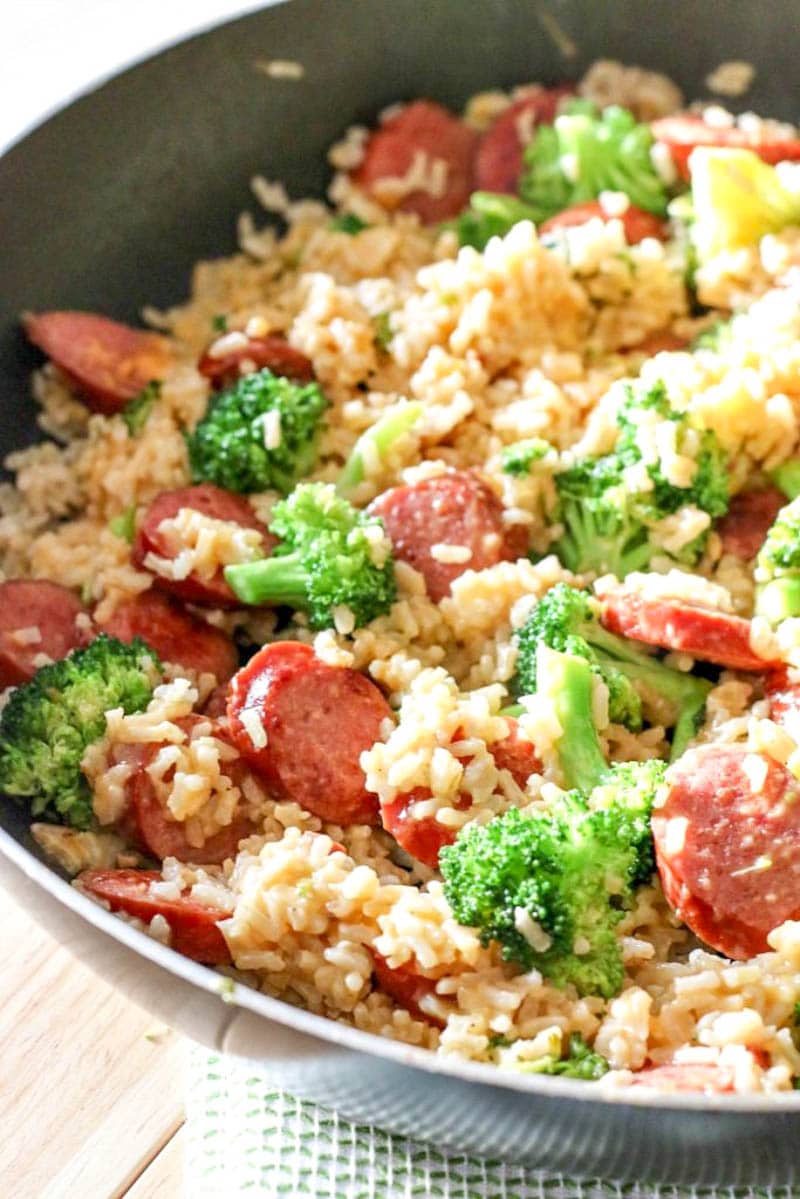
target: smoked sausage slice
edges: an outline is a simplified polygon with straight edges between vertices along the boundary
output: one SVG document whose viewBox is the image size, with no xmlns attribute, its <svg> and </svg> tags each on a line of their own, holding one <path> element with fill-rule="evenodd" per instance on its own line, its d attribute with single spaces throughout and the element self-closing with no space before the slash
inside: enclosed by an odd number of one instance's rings
<svg viewBox="0 0 800 1199">
<path fill-rule="evenodd" d="M 163 379 L 170 367 L 172 355 L 167 340 L 154 333 L 136 329 L 96 314 L 74 311 L 55 311 L 37 314 L 26 314 L 21 321 L 27 337 L 62 370 L 79 390 L 91 411 L 109 415 L 119 412 L 151 381 Z"/>
<path fill-rule="evenodd" d="M 378 797 L 366 791 L 364 774 L 359 763 L 360 755 L 382 737 L 382 723 L 393 715 L 377 686 L 356 670 L 331 666 L 317 658 L 310 646 L 292 640 L 265 645 L 231 680 L 227 710 L 232 741 L 273 792 L 295 802 L 322 819 L 340 824 L 378 823 Z"/>
<path fill-rule="evenodd" d="M 247 338 L 247 344 L 229 350 L 222 354 L 213 354 L 213 343 L 203 354 L 198 363 L 198 371 L 209 379 L 216 390 L 233 385 L 245 373 L 251 373 L 266 368 L 276 375 L 284 376 L 301 383 L 311 382 L 315 378 L 312 362 L 303 354 L 291 346 L 285 338 L 279 335 Z"/>
<path fill-rule="evenodd" d="M 134 539 L 131 554 L 134 565 L 143 569 L 149 569 L 146 563 L 147 555 L 151 553 L 162 558 L 174 557 L 174 551 L 159 527 L 163 521 L 176 517 L 181 509 L 190 508 L 218 521 L 228 521 L 261 533 L 265 556 L 275 546 L 276 540 L 258 519 L 248 501 L 210 483 L 196 485 L 164 492 L 157 496 L 147 511 Z M 154 573 L 154 585 L 192 603 L 222 608 L 239 607 L 240 603 L 227 583 L 221 569 L 211 578 L 202 578 L 194 571 L 179 580 Z"/>
<path fill-rule="evenodd" d="M 533 138 L 537 126 L 541 124 L 553 124 L 561 100 L 575 92 L 572 84 L 563 84 L 548 88 L 536 87 L 510 104 L 496 119 L 482 136 L 475 160 L 475 189 L 497 193 L 516 194 L 522 170 L 524 148 Z"/>
<path fill-rule="evenodd" d="M 658 240 L 666 240 L 668 233 L 667 223 L 657 216 L 631 204 L 617 216 L 607 212 L 599 201 L 588 201 L 583 203 L 573 205 L 563 210 L 542 223 L 539 227 L 540 236 L 556 230 L 581 225 L 594 218 L 600 218 L 604 223 L 616 218 L 621 221 L 626 241 L 631 245 L 637 244 L 646 238 L 654 238 Z"/>
<path fill-rule="evenodd" d="M 200 903 L 190 897 L 188 892 L 171 899 L 150 894 L 150 883 L 161 881 L 161 874 L 157 871 L 118 869 L 85 871 L 75 880 L 84 890 L 109 904 L 112 911 L 121 911 L 148 923 L 157 915 L 162 916 L 170 927 L 172 948 L 190 959 L 211 965 L 230 964 L 231 955 L 224 937 L 218 926 L 218 922 L 227 918 L 229 913 Z"/>
<path fill-rule="evenodd" d="M 768 670 L 775 664 L 756 654 L 750 645 L 751 624 L 743 618 L 683 600 L 668 598 L 649 598 L 623 585 L 604 592 L 601 618 L 603 625 L 612 632 L 664 649 L 684 652 L 698 659 L 732 669 L 760 673 Z"/>
<path fill-rule="evenodd" d="M 507 560 L 514 560 L 525 555 L 528 547 L 528 533 L 523 525 L 504 525 L 502 504 L 490 488 L 474 475 L 464 471 L 451 471 L 417 483 L 395 487 L 377 497 L 370 506 L 370 512 L 381 518 L 397 558 L 407 562 L 424 576 L 429 597 L 437 602 L 449 593 L 453 580 L 468 570 L 481 570 Z M 447 550 L 436 547 L 457 547 L 470 552 L 462 561 L 446 561 Z"/>
<path fill-rule="evenodd" d="M 753 752 L 742 744 L 707 744 L 687 751 L 668 771 L 668 789 L 663 804 L 653 812 L 652 825 L 657 863 L 665 895 L 676 914 L 706 943 L 732 959 L 746 959 L 768 949 L 767 935 L 782 922 L 800 917 L 800 784 L 786 768 L 766 754 Z"/>
<path fill-rule="evenodd" d="M 753 559 L 759 551 L 770 528 L 781 509 L 787 502 L 785 495 L 774 486 L 740 493 L 732 499 L 727 513 L 717 524 L 716 529 L 722 541 L 723 550 L 745 560 Z"/>
<path fill-rule="evenodd" d="M 680 113 L 659 118 L 651 124 L 651 130 L 656 141 L 667 146 L 676 169 L 681 178 L 687 181 L 690 177 L 689 157 L 697 146 L 728 147 L 749 149 L 763 160 L 771 165 L 786 160 L 800 160 L 800 139 L 761 133 L 750 133 L 735 125 L 721 126 L 707 124 L 701 116 L 687 113 Z"/>
<path fill-rule="evenodd" d="M 369 136 L 362 162 L 353 175 L 354 182 L 387 209 L 415 213 L 427 225 L 456 216 L 467 204 L 472 190 L 473 164 L 478 139 L 477 134 L 442 106 L 428 100 L 417 100 L 391 116 Z M 419 169 L 425 182 L 406 191 L 401 185 L 415 169 Z M 390 180 L 401 186 L 396 194 L 389 184 Z"/>
<path fill-rule="evenodd" d="M 235 646 L 226 634 L 189 613 L 179 603 L 153 589 L 122 601 L 108 618 L 98 625 L 103 631 L 127 643 L 138 636 L 155 651 L 162 660 L 180 665 L 201 674 L 207 672 L 214 674 L 221 683 L 227 681 L 236 671 L 239 659 Z"/>
<path fill-rule="evenodd" d="M 35 674 L 40 654 L 53 661 L 63 658 L 73 649 L 86 645 L 93 637 L 91 622 L 85 609 L 73 592 L 49 580 L 15 579 L 0 583 L 0 690 L 26 682 Z"/>
</svg>

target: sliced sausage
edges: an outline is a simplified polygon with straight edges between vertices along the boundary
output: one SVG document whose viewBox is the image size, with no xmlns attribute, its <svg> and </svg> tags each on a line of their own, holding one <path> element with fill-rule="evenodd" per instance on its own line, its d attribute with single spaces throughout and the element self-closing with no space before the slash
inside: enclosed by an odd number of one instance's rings
<svg viewBox="0 0 800 1199">
<path fill-rule="evenodd" d="M 661 352 L 675 352 L 685 350 L 689 344 L 687 339 L 667 330 L 652 332 L 635 346 L 630 347 L 629 353 L 642 353 L 652 357 Z"/>
<path fill-rule="evenodd" d="M 127 805 L 119 823 L 120 831 L 142 851 L 162 861 L 169 857 L 202 865 L 219 864 L 236 856 L 239 842 L 256 831 L 253 822 L 242 813 L 199 846 L 192 845 L 187 841 L 185 823 L 174 818 L 161 801 L 148 771 L 167 742 L 155 742 L 143 744 L 118 744 L 111 749 L 114 764 L 125 763 L 131 768 L 125 783 Z M 248 767 L 240 757 L 225 764 L 224 773 L 240 790 L 249 773 Z M 210 722 L 207 716 L 193 715 L 175 722 L 188 733 L 200 725 L 207 726 Z M 209 734 L 231 745 L 226 729 L 214 721 Z M 174 768 L 163 776 L 168 783 L 174 772 Z"/>
<path fill-rule="evenodd" d="M 40 654 L 53 661 L 61 659 L 74 649 L 87 644 L 93 637 L 92 626 L 88 614 L 76 596 L 68 589 L 48 580 L 17 579 L 0 583 L 0 690 L 26 682 L 35 674 Z"/>
<path fill-rule="evenodd" d="M 800 683 L 792 681 L 786 667 L 779 667 L 769 672 L 765 679 L 765 692 L 770 704 L 770 719 L 777 723 L 792 726 L 800 731 Z"/>
<path fill-rule="evenodd" d="M 569 83 L 547 88 L 533 88 L 503 111 L 482 136 L 475 160 L 475 189 L 499 193 L 516 194 L 522 170 L 524 149 L 533 138 L 537 125 L 550 124 L 555 120 L 560 102 L 567 96 L 574 94 L 574 86 Z"/>
<path fill-rule="evenodd" d="M 198 371 L 210 380 L 216 390 L 231 386 L 242 376 L 266 368 L 276 375 L 284 376 L 301 383 L 312 382 L 315 376 L 312 363 L 305 355 L 291 346 L 285 338 L 279 335 L 247 338 L 247 343 L 220 354 L 212 353 L 214 342 L 203 354 L 198 363 Z"/>
<path fill-rule="evenodd" d="M 788 502 L 783 493 L 773 486 L 757 490 L 741 492 L 732 499 L 727 513 L 716 525 L 724 551 L 743 559 L 751 559 L 758 553 L 770 528 L 781 509 Z"/>
<path fill-rule="evenodd" d="M 391 802 L 381 803 L 381 820 L 384 828 L 408 854 L 429 867 L 437 868 L 440 850 L 445 846 L 454 843 L 457 831 L 430 817 L 414 818 L 414 804 L 431 799 L 431 792 L 423 787 L 418 787 L 409 792 L 398 795 Z M 529 776 L 542 771 L 543 766 L 532 743 L 519 735 L 517 720 L 506 718 L 510 727 L 509 736 L 493 743 L 488 747 L 499 770 L 508 770 L 519 787 L 524 790 Z M 470 807 L 469 794 L 463 794 L 461 803 L 457 802 L 455 806 Z"/>
<path fill-rule="evenodd" d="M 663 1093 L 693 1092 L 712 1093 L 726 1093 L 734 1091 L 734 1076 L 731 1068 L 712 1063 L 690 1063 L 686 1062 L 645 1067 L 634 1074 L 630 1081 L 631 1086 L 647 1087 Z"/>
<path fill-rule="evenodd" d="M 769 670 L 774 664 L 756 654 L 750 647 L 751 624 L 745 619 L 677 599 L 651 599 L 623 586 L 603 594 L 602 623 L 611 631 L 648 644 L 689 654 L 695 658 L 732 669 L 759 673 Z"/>
<path fill-rule="evenodd" d="M 472 190 L 473 162 L 477 145 L 477 135 L 443 106 L 427 100 L 417 100 L 390 117 L 370 135 L 362 162 L 353 175 L 353 181 L 386 209 L 415 213 L 425 223 L 431 224 L 456 216 L 466 205 Z M 423 182 L 408 192 L 401 182 L 418 173 Z"/>
<path fill-rule="evenodd" d="M 619 219 L 622 223 L 625 239 L 629 245 L 637 244 L 646 238 L 653 238 L 663 241 L 668 237 L 668 225 L 662 218 L 630 204 L 619 216 L 608 213 L 599 201 L 590 201 L 570 206 L 542 223 L 539 227 L 540 235 L 559 229 L 582 225 L 594 218 L 599 218 L 606 223 L 613 219 Z"/>
<path fill-rule="evenodd" d="M 138 637 L 145 641 L 164 661 L 174 663 L 201 674 L 207 672 L 213 674 L 220 682 L 227 681 L 235 672 L 238 666 L 238 654 L 232 641 L 225 633 L 188 612 L 176 601 L 152 589 L 121 602 L 107 619 L 99 624 L 101 630 L 127 643 Z"/>
<path fill-rule="evenodd" d="M 373 970 L 376 986 L 417 1019 L 441 1028 L 445 1027 L 444 1021 L 425 1012 L 419 1004 L 427 996 L 435 994 L 435 981 L 420 975 L 407 964 L 400 967 L 391 967 L 385 958 L 372 948 Z"/>
<path fill-rule="evenodd" d="M 745 959 L 768 949 L 767 935 L 782 922 L 800 917 L 800 784 L 786 768 L 765 753 L 757 753 L 740 744 L 707 744 L 687 751 L 668 772 L 668 788 L 663 804 L 653 812 L 652 824 L 657 864 L 667 902 L 692 931 L 709 945 L 732 959 Z"/>
<path fill-rule="evenodd" d="M 207 699 L 202 710 L 204 715 L 217 719 L 222 719 L 226 718 L 228 694 L 229 690 L 227 681 L 216 686 Z"/>
<path fill-rule="evenodd" d="M 744 148 L 752 151 L 770 165 L 786 160 L 800 160 L 800 139 L 773 136 L 769 134 L 747 132 L 736 126 L 712 126 L 706 123 L 701 116 L 687 113 L 680 113 L 658 119 L 650 125 L 656 141 L 667 146 L 678 174 L 685 180 L 690 179 L 689 158 L 692 151 L 699 146 Z"/>
<path fill-rule="evenodd" d="M 528 533 L 523 525 L 504 525 L 502 504 L 489 487 L 469 472 L 452 471 L 414 484 L 395 487 L 379 496 L 370 506 L 370 512 L 381 518 L 397 558 L 407 562 L 424 576 L 429 597 L 436 602 L 449 594 L 453 580 L 468 570 L 481 570 L 503 561 L 512 561 L 528 553 Z M 436 546 L 465 548 L 471 552 L 464 561 L 447 562 L 436 556 Z"/>
<path fill-rule="evenodd" d="M 365 778 L 359 762 L 360 755 L 381 738 L 383 721 L 393 714 L 378 688 L 360 672 L 323 663 L 308 645 L 286 640 L 265 646 L 234 676 L 229 689 L 228 717 L 232 740 L 272 791 L 297 803 L 320 818 L 343 825 L 378 822 L 378 799 L 365 790 Z"/>
<path fill-rule="evenodd" d="M 261 534 L 265 555 L 271 552 L 277 541 L 258 519 L 247 500 L 209 483 L 163 492 L 157 496 L 145 514 L 133 543 L 131 554 L 134 565 L 147 570 L 146 557 L 150 553 L 162 558 L 169 558 L 174 555 L 167 538 L 158 530 L 161 522 L 175 517 L 182 508 L 190 508 L 216 520 L 227 521 L 256 530 Z M 222 608 L 239 607 L 240 603 L 227 583 L 221 568 L 211 579 L 205 579 L 192 572 L 185 579 L 173 579 L 154 573 L 154 585 L 192 603 Z"/>
<path fill-rule="evenodd" d="M 188 892 L 174 899 L 151 895 L 150 884 L 161 881 L 161 874 L 156 871 L 117 869 L 85 871 L 76 880 L 82 889 L 107 903 L 113 911 L 122 911 L 149 924 L 155 916 L 161 915 L 170 927 L 172 948 L 190 959 L 211 965 L 230 964 L 231 956 L 224 937 L 218 926 L 218 922 L 227 918 L 230 913 L 200 903 L 190 897 Z"/>
<path fill-rule="evenodd" d="M 54 311 L 40 314 L 25 314 L 22 323 L 28 338 L 64 372 L 82 394 L 86 404 L 92 411 L 105 414 L 117 413 L 151 381 L 163 379 L 170 367 L 172 356 L 168 341 L 159 335 L 134 328 L 95 314 L 72 311 Z"/>
</svg>

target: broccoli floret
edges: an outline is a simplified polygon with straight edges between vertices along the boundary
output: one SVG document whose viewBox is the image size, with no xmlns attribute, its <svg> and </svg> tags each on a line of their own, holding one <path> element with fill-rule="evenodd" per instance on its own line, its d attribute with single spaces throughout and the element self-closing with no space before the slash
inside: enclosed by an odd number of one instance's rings
<svg viewBox="0 0 800 1199">
<path fill-rule="evenodd" d="M 316 383 L 301 384 L 265 369 L 241 378 L 232 388 L 221 393 L 211 403 L 205 416 L 186 437 L 193 482 L 209 481 L 231 492 L 248 493 L 274 489 L 285 495 L 314 468 L 323 415 L 329 403 Z"/>
<path fill-rule="evenodd" d="M 567 792 L 548 808 L 527 816 L 514 807 L 484 826 L 469 824 L 439 856 L 446 897 L 458 922 L 476 928 L 484 945 L 494 940 L 502 946 L 503 956 L 527 970 L 535 968 L 557 986 L 573 985 L 579 993 L 611 997 L 620 991 L 624 973 L 616 927 L 641 875 L 641 829 L 646 826 L 653 797 L 644 786 L 629 791 L 638 804 L 615 802 L 594 811 L 579 791 Z M 620 792 L 628 794 L 626 786 L 620 783 Z"/>
<path fill-rule="evenodd" d="M 337 609 L 348 608 L 357 627 L 388 611 L 396 595 L 393 557 L 383 535 L 382 521 L 359 510 L 337 494 L 331 484 L 311 483 L 299 485 L 291 495 L 273 508 L 270 530 L 282 540 L 271 557 L 225 568 L 225 578 L 242 603 L 254 605 L 287 605 L 307 612 L 310 625 L 317 630 L 334 626 Z"/>
<path fill-rule="evenodd" d="M 122 417 L 126 425 L 130 437 L 136 437 L 140 434 L 151 414 L 154 406 L 161 394 L 161 383 L 157 380 L 152 380 L 138 394 L 126 404 L 122 411 Z"/>
<path fill-rule="evenodd" d="M 660 380 L 645 390 L 630 387 L 617 415 L 618 437 L 614 450 L 604 456 L 584 458 L 554 477 L 559 498 L 558 518 L 565 530 L 553 547 L 563 564 L 575 572 L 613 573 L 619 577 L 647 568 L 655 555 L 667 553 L 652 537 L 653 525 L 687 506 L 698 507 L 713 519 L 726 513 L 730 496 L 727 458 L 713 431 L 694 429 L 689 414 L 672 410 L 664 384 Z M 665 422 L 673 422 L 675 451 L 695 461 L 695 472 L 687 486 L 677 486 L 664 475 L 660 461 L 645 459 L 641 448 L 649 428 Z M 708 529 L 671 557 L 685 565 L 692 565 L 702 553 Z M 646 483 L 636 483 L 641 472 L 629 470 L 644 464 Z"/>
<path fill-rule="evenodd" d="M 374 331 L 374 342 L 377 348 L 383 353 L 387 353 L 393 337 L 393 331 L 391 325 L 391 318 L 389 312 L 380 312 L 372 320 Z"/>
<path fill-rule="evenodd" d="M 470 204 L 450 226 L 456 230 L 460 246 L 468 245 L 482 251 L 493 236 L 503 237 L 514 225 L 523 220 L 530 220 L 536 223 L 543 219 L 541 211 L 508 194 L 477 191 L 471 194 Z"/>
<path fill-rule="evenodd" d="M 756 588 L 755 610 L 757 615 L 764 617 L 772 624 L 777 624 L 787 618 L 800 616 L 800 496 L 781 509 L 769 531 L 758 556 L 755 570 Z"/>
<path fill-rule="evenodd" d="M 346 233 L 352 237 L 369 227 L 368 223 L 354 213 L 348 212 L 337 215 L 332 218 L 329 224 L 330 231 Z"/>
<path fill-rule="evenodd" d="M 391 407 L 368 429 L 359 438 L 339 476 L 336 485 L 337 493 L 348 499 L 365 477 L 365 462 L 382 461 L 396 443 L 418 424 L 424 413 L 423 404 L 416 402 L 404 402 Z"/>
<path fill-rule="evenodd" d="M 615 995 L 622 985 L 624 971 L 616 927 L 637 886 L 649 878 L 654 867 L 649 815 L 665 777 L 666 764 L 656 760 L 607 765 L 593 719 L 593 670 L 585 657 L 538 647 L 537 690 L 549 699 L 562 732 L 555 749 L 569 790 L 538 811 L 524 815 L 515 807 L 483 826 L 467 824 L 452 846 L 442 849 L 439 862 L 445 883 L 445 894 L 458 922 L 477 928 L 483 943 L 498 941 L 505 957 L 526 969 L 537 968 L 557 986 L 574 985 L 580 994 Z"/>
<path fill-rule="evenodd" d="M 128 645 L 106 635 L 99 635 L 87 648 L 74 651 L 67 658 L 41 668 L 29 682 L 15 688 L 0 717 L 0 792 L 30 799 L 32 814 L 86 829 L 93 823 L 92 796 L 79 765 L 89 744 L 104 737 L 106 711 L 121 707 L 127 714 L 145 709 L 159 678 L 160 664 L 156 654 L 138 638 Z"/>
<path fill-rule="evenodd" d="M 116 536 L 132 544 L 135 536 L 136 506 L 134 502 L 109 521 L 109 529 Z"/>
<path fill-rule="evenodd" d="M 529 474 L 532 466 L 543 458 L 552 448 L 548 442 L 540 438 L 533 438 L 514 443 L 501 450 L 500 461 L 502 472 L 515 477 L 524 477 Z"/>
<path fill-rule="evenodd" d="M 609 719 L 637 732 L 642 728 L 642 697 L 657 700 L 671 709 L 674 728 L 672 758 L 679 756 L 695 733 L 711 686 L 711 682 L 669 668 L 628 639 L 609 632 L 600 624 L 597 602 L 588 593 L 560 582 L 549 590 L 516 635 L 517 660 L 512 689 L 516 695 L 533 694 L 538 690 L 537 664 L 539 646 L 586 659 L 594 673 L 601 678 L 609 690 Z"/>
<path fill-rule="evenodd" d="M 610 1070 L 608 1061 L 601 1055 L 593 1051 L 581 1035 L 577 1033 L 570 1035 L 567 1056 L 557 1058 L 550 1055 L 531 1061 L 515 1063 L 514 1069 L 524 1073 L 556 1075 L 589 1081 L 597 1080 Z"/>
<path fill-rule="evenodd" d="M 573 205 L 596 199 L 604 191 L 624 192 L 635 207 L 663 216 L 667 207 L 667 191 L 651 160 L 651 149 L 654 140 L 649 125 L 637 123 L 632 112 L 614 105 L 599 112 L 590 102 L 577 100 L 570 103 L 552 125 L 540 125 L 524 154 L 524 166 L 519 187 L 520 195 L 537 213 L 536 220 L 542 221 Z"/>
</svg>

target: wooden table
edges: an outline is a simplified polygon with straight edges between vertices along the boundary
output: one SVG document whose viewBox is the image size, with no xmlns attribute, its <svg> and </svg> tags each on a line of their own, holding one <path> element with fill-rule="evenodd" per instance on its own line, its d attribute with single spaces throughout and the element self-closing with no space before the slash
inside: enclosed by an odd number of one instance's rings
<svg viewBox="0 0 800 1199">
<path fill-rule="evenodd" d="M 0 960 L 4 964 L 0 978 L 0 1195 L 13 1199 L 173 1199 L 181 1194 L 183 1143 L 183 1091 L 187 1042 L 104 983 L 45 933 L 0 890 Z"/>
</svg>

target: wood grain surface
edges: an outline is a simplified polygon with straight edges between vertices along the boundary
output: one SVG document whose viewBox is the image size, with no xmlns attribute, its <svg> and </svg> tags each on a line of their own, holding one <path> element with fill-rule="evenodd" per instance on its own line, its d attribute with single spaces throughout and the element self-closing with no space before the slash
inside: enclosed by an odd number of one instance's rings
<svg viewBox="0 0 800 1199">
<path fill-rule="evenodd" d="M 0 1081 L 0 1194 L 15 1199 L 112 1199 L 126 1195 L 133 1199 L 177 1199 L 181 1195 L 183 1100 L 186 1042 L 103 982 L 40 929 L 14 902 L 1 892 L 2 916 L 0 923 L 0 1034 L 3 1054 Z"/>
</svg>

